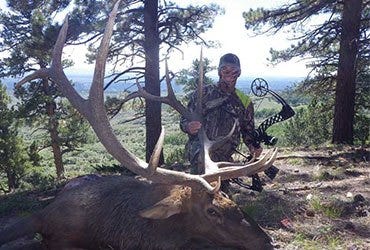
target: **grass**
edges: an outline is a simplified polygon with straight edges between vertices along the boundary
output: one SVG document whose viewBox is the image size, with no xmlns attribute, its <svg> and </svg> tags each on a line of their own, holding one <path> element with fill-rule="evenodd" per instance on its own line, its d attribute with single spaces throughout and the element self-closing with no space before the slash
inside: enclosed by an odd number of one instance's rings
<svg viewBox="0 0 370 250">
<path fill-rule="evenodd" d="M 304 159 L 298 158 L 290 158 L 292 159 L 288 159 L 287 162 L 288 164 L 298 166 L 304 164 Z"/>
<path fill-rule="evenodd" d="M 324 234 L 319 237 L 313 238 L 308 236 L 303 233 L 297 233 L 294 238 L 292 242 L 292 244 L 300 248 L 298 249 L 311 250 L 323 249 L 328 250 L 336 250 L 341 249 L 342 244 L 343 246 L 343 241 L 338 236 L 330 235 L 326 235 Z"/>
<path fill-rule="evenodd" d="M 268 193 L 263 191 L 254 198 L 247 202 L 243 201 L 243 205 L 241 209 L 250 216 L 254 218 L 258 222 L 270 227 L 278 227 L 281 225 L 281 221 L 292 216 L 291 210 L 292 202 L 288 200 L 282 195 L 277 192 L 270 192 Z M 233 201 L 234 200 L 238 201 L 237 197 L 233 197 Z"/>
<path fill-rule="evenodd" d="M 310 200 L 309 201 L 309 206 L 313 211 L 324 214 L 326 216 L 333 219 L 338 218 L 340 217 L 343 211 L 336 201 L 336 200 L 333 199 L 332 201 L 324 201 L 323 198 L 318 197 L 320 196 L 312 196 L 314 197 Z"/>
<path fill-rule="evenodd" d="M 326 181 L 339 180 L 345 178 L 344 175 L 344 170 L 341 168 L 331 169 L 325 168 L 325 170 L 320 170 L 314 177 L 315 180 L 322 181 Z"/>
<path fill-rule="evenodd" d="M 14 214 L 22 216 L 27 215 L 35 211 L 39 210 L 51 202 L 49 199 L 38 199 L 38 193 L 40 192 L 34 191 L 36 192 L 30 191 L 23 191 L 25 192 L 20 192 L 1 197 L 0 202 L 0 217 L 6 216 L 10 214 Z M 49 194 L 54 195 L 56 191 L 52 189 L 49 191 L 44 193 L 46 197 Z"/>
</svg>

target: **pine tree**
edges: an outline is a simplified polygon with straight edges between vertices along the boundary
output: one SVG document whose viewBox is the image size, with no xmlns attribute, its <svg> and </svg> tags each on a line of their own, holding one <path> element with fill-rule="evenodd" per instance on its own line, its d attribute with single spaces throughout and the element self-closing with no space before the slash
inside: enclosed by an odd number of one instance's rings
<svg viewBox="0 0 370 250">
<path fill-rule="evenodd" d="M 46 68 L 51 60 L 51 54 L 61 25 L 53 21 L 54 16 L 67 7 L 70 2 L 69 0 L 56 1 L 54 0 L 43 1 L 39 0 L 27 1 L 21 1 L 7 0 L 9 11 L 4 10 L 0 12 L 0 24 L 4 26 L 0 34 L 3 39 L 0 45 L 0 50 L 8 52 L 4 58 L 0 61 L 0 69 L 1 67 L 0 77 L 11 76 L 22 76 L 29 72 L 39 68 Z M 63 157 L 63 139 L 60 134 L 61 103 L 62 99 L 57 89 L 56 84 L 46 79 L 34 81 L 28 85 L 16 90 L 15 94 L 20 100 L 18 108 L 27 121 L 38 129 L 42 128 L 46 130 L 50 138 L 37 147 L 43 148 L 48 147 L 52 148 L 57 177 L 62 178 L 64 174 Z M 71 61 L 65 60 L 64 65 L 71 65 Z"/>
<path fill-rule="evenodd" d="M 363 90 L 365 86 L 358 81 L 361 74 L 369 74 L 370 44 L 368 34 L 370 26 L 370 2 L 362 0 L 352 0 L 344 1 L 334 0 L 326 1 L 304 0 L 296 0 L 269 10 L 261 8 L 243 13 L 247 29 L 252 29 L 259 33 L 271 32 L 275 33 L 285 29 L 290 32 L 295 43 L 285 50 L 277 50 L 271 49 L 271 63 L 276 63 L 298 57 L 307 57 L 311 58 L 308 65 L 314 74 L 309 80 L 305 81 L 302 87 L 319 98 L 324 93 L 335 101 L 331 108 L 335 110 L 334 114 L 332 139 L 333 143 L 353 143 L 354 133 L 353 127 L 355 114 L 359 112 L 366 103 L 359 103 L 363 96 L 369 93 Z M 313 20 L 321 20 L 313 25 L 309 22 Z M 262 29 L 268 27 L 267 31 Z"/>
<path fill-rule="evenodd" d="M 10 105 L 10 97 L 7 95 L 5 86 L 0 83 L 0 188 L 5 192 L 10 192 L 19 187 L 19 182 L 25 173 L 25 171 L 31 164 L 29 161 L 25 144 L 22 138 L 18 134 L 18 126 L 16 113 Z M 1 180 L 3 176 L 5 176 L 7 188 L 1 185 Z"/>
<path fill-rule="evenodd" d="M 176 79 L 176 83 L 183 86 L 183 90 L 185 94 L 189 94 L 197 89 L 199 77 L 199 69 L 200 63 L 199 59 L 195 59 L 192 63 L 192 65 L 190 69 L 184 69 L 180 71 Z M 211 66 L 211 62 L 208 58 L 204 58 L 203 61 L 203 79 L 204 85 L 210 84 L 214 83 L 213 79 L 209 77 L 206 76 L 207 73 L 217 68 L 215 66 Z"/>
</svg>

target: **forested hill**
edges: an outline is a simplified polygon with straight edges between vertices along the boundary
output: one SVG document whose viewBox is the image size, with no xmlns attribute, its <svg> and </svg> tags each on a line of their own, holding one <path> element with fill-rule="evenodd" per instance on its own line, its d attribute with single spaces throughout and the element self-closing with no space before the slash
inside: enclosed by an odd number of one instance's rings
<svg viewBox="0 0 370 250">
<path fill-rule="evenodd" d="M 276 91 L 280 91 L 293 86 L 294 84 L 303 80 L 303 77 L 267 77 L 263 79 L 265 79 L 268 83 L 271 89 Z M 88 91 L 91 82 L 92 76 L 90 75 L 79 75 L 68 75 L 73 82 L 76 88 L 79 92 L 83 92 Z M 129 88 L 132 92 L 136 89 L 134 82 L 125 82 L 121 81 L 123 82 L 111 84 L 108 89 L 109 92 L 123 91 Z M 237 87 L 247 93 L 250 93 L 250 88 L 252 81 L 256 78 L 252 77 L 247 77 L 243 78 L 240 78 L 237 83 Z M 7 86 L 8 93 L 13 91 L 14 85 L 19 79 L 13 78 L 4 78 L 0 80 L 0 81 Z M 182 93 L 182 87 L 174 83 L 173 86 L 175 93 Z M 164 83 L 162 85 L 162 90 L 165 91 L 166 87 Z M 213 79 L 216 81 L 218 79 Z"/>
</svg>

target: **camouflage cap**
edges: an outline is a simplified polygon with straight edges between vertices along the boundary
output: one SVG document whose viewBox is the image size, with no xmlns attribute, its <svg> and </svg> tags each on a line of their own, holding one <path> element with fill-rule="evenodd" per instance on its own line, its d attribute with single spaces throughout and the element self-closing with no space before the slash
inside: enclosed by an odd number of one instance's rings
<svg viewBox="0 0 370 250">
<path fill-rule="evenodd" d="M 218 69 L 219 73 L 220 71 L 223 66 L 230 65 L 234 66 L 240 69 L 240 61 L 238 57 L 234 54 L 230 53 L 228 53 L 224 55 L 220 58 Z"/>
</svg>

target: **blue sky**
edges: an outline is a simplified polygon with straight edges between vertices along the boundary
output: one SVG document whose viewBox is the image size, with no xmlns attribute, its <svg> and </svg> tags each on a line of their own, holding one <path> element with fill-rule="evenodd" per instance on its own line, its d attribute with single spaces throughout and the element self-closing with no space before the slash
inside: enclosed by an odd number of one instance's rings
<svg viewBox="0 0 370 250">
<path fill-rule="evenodd" d="M 208 4 L 212 2 L 216 3 L 225 9 L 225 14 L 221 16 L 216 17 L 213 28 L 203 35 L 206 39 L 219 41 L 220 46 L 219 48 L 203 50 L 204 56 L 208 58 L 216 65 L 220 56 L 229 52 L 237 54 L 241 60 L 242 68 L 242 77 L 256 77 L 277 76 L 281 77 L 290 76 L 298 77 L 307 76 L 308 70 L 305 66 L 305 62 L 301 60 L 295 60 L 274 66 L 270 65 L 267 60 L 270 48 L 281 49 L 288 47 L 290 43 L 288 40 L 290 36 L 288 32 L 280 33 L 273 36 L 253 36 L 252 31 L 247 31 L 244 27 L 244 20 L 242 17 L 242 12 L 257 7 L 271 7 L 279 4 L 289 2 L 286 0 L 273 0 L 275 1 L 264 0 L 175 0 L 179 5 L 194 4 Z M 170 69 L 175 72 L 185 68 L 189 68 L 193 60 L 199 56 L 200 51 L 200 47 L 193 44 L 182 45 L 183 54 L 177 52 L 172 54 L 169 60 Z M 65 48 L 65 57 L 72 58 L 75 62 L 75 66 L 69 69 L 68 72 L 73 73 L 88 73 L 92 71 L 93 66 L 85 63 L 85 56 L 86 51 L 83 46 L 70 46 Z M 4 8 L 5 4 L 5 0 L 0 0 L 0 8 Z M 216 72 L 211 73 L 216 75 Z"/>
</svg>

